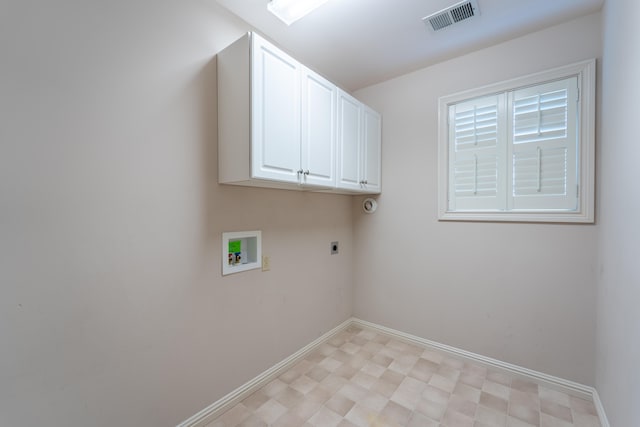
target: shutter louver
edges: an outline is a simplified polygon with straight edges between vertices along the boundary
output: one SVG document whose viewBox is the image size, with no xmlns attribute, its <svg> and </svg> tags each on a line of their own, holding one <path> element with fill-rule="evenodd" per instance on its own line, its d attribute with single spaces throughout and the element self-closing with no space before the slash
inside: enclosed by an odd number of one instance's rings
<svg viewBox="0 0 640 427">
<path fill-rule="evenodd" d="M 495 147 L 497 144 L 497 101 L 496 103 L 481 107 L 474 105 L 467 109 L 462 106 L 456 107 L 455 120 L 455 132 L 454 136 L 456 151 L 488 147 Z"/>
<path fill-rule="evenodd" d="M 556 91 L 548 93 L 538 94 L 514 101 L 514 129 L 513 144 L 526 143 L 561 138 L 565 138 L 567 134 L 567 89 Z"/>
<path fill-rule="evenodd" d="M 513 168 L 514 172 L 513 183 L 513 192 L 515 196 L 530 195 L 540 194 L 541 195 L 566 195 L 567 173 L 567 149 L 563 148 L 548 149 L 544 150 L 540 148 L 536 150 L 525 151 L 515 154 L 513 160 Z"/>
<path fill-rule="evenodd" d="M 469 197 L 474 196 L 495 196 L 497 193 L 497 161 L 496 156 L 491 156 L 479 157 L 475 154 L 474 157 L 460 160 L 455 163 L 455 193 L 456 197 L 460 197 L 465 196 Z"/>
</svg>

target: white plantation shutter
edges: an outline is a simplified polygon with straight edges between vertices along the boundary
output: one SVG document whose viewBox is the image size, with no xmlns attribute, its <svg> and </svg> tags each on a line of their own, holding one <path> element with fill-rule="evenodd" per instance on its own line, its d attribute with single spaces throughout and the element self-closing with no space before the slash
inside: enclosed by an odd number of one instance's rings
<svg viewBox="0 0 640 427">
<path fill-rule="evenodd" d="M 511 160 L 510 174 L 508 178 L 509 210 L 576 210 L 578 201 L 577 180 L 577 145 L 577 77 L 534 86 L 514 91 L 509 94 L 510 115 L 509 120 L 510 137 L 509 156 Z"/>
<path fill-rule="evenodd" d="M 595 131 L 595 60 L 590 60 L 457 93 L 439 98 L 438 201 L 439 220 L 556 222 L 593 222 L 594 207 Z"/>
<path fill-rule="evenodd" d="M 504 124 L 499 122 L 500 115 L 505 115 L 504 99 L 497 95 L 475 99 L 449 106 L 449 134 L 451 138 L 449 157 L 451 161 L 449 171 L 449 210 L 495 210 L 497 206 L 502 204 L 504 199 L 503 178 L 504 172 L 499 172 L 505 166 L 504 143 L 506 132 Z"/>
</svg>

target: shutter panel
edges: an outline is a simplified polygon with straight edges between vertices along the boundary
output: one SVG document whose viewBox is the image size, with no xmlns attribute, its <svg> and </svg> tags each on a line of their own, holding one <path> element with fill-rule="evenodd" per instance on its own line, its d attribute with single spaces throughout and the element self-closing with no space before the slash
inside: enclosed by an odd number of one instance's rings
<svg viewBox="0 0 640 427">
<path fill-rule="evenodd" d="M 504 208 L 504 194 L 500 169 L 504 167 L 504 156 L 499 153 L 504 151 L 504 124 L 501 124 L 499 117 L 504 111 L 504 96 L 493 95 L 456 104 L 449 107 L 449 154 L 450 158 L 449 179 L 449 209 L 458 211 L 463 210 L 495 210 Z"/>
<path fill-rule="evenodd" d="M 511 138 L 509 148 L 511 163 L 509 182 L 509 208 L 515 210 L 577 210 L 577 109 L 577 77 L 571 78 L 517 90 L 510 94 L 510 117 L 509 121 Z"/>
</svg>

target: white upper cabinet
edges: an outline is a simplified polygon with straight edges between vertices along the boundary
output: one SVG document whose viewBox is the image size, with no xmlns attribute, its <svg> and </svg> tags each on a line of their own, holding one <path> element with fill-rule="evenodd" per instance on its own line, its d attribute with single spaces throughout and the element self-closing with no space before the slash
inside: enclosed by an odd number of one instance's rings
<svg viewBox="0 0 640 427">
<path fill-rule="evenodd" d="M 380 115 L 351 96 L 339 89 L 338 100 L 338 131 L 337 186 L 341 189 L 367 193 L 379 193 L 381 188 L 381 120 Z"/>
<path fill-rule="evenodd" d="M 302 133 L 301 156 L 302 184 L 329 187 L 335 187 L 335 161 L 336 119 L 336 102 L 337 88 L 332 83 L 305 67 L 302 73 Z"/>
<path fill-rule="evenodd" d="M 359 101 L 340 89 L 338 96 L 338 131 L 337 186 L 343 189 L 358 191 L 361 187 L 360 182 L 362 174 L 362 158 L 361 151 L 362 129 L 362 109 Z"/>
<path fill-rule="evenodd" d="M 218 90 L 218 150 L 219 182 L 227 184 L 349 193 L 378 193 L 380 186 L 380 117 L 372 110 L 340 90 L 337 86 L 320 76 L 254 33 L 249 33 L 219 53 L 217 58 Z"/>
<path fill-rule="evenodd" d="M 252 141 L 252 177 L 294 183 L 298 182 L 301 159 L 300 80 L 302 65 L 264 40 L 254 35 L 252 50 L 252 61 L 253 67 L 251 75 L 252 96 L 251 111 Z"/>
</svg>

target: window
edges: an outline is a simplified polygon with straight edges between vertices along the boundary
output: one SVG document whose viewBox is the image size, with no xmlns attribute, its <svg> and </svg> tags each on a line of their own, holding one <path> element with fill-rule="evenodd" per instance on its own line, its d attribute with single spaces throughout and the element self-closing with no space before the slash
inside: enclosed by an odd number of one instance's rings
<svg viewBox="0 0 640 427">
<path fill-rule="evenodd" d="M 440 98 L 439 152 L 439 219 L 446 220 L 577 222 L 593 222 L 595 87 L 595 59 L 466 92 Z"/>
</svg>

